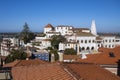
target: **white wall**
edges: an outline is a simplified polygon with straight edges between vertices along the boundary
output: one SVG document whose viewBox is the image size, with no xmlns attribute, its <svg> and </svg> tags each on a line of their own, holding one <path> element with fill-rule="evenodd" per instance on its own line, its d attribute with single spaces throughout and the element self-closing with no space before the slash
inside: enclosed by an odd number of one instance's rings
<svg viewBox="0 0 120 80">
<path fill-rule="evenodd" d="M 66 39 L 69 41 L 74 40 L 79 41 L 79 44 L 81 48 L 84 47 L 86 51 L 87 47 L 91 48 L 89 49 L 90 51 L 93 46 L 95 51 L 96 49 L 97 51 L 96 46 L 95 40 L 97 38 L 94 36 L 75 36 L 77 37 L 73 36 L 71 36 Z M 91 42 L 89 42 L 90 39 Z M 87 43 L 84 42 L 87 41 Z M 83 39 L 83 43 L 82 41 Z M 94 42 L 93 43 L 93 41 L 94 41 Z"/>
<path fill-rule="evenodd" d="M 108 48 L 114 48 L 115 46 L 115 36 L 105 36 L 100 38 L 104 39 L 103 40 L 103 45 L 102 43 L 103 47 Z"/>
<path fill-rule="evenodd" d="M 46 33 L 52 30 L 52 28 L 44 28 L 44 33 Z"/>
<path fill-rule="evenodd" d="M 70 33 L 72 32 L 68 30 L 73 28 L 69 26 L 60 26 L 62 27 L 59 26 L 57 27 L 55 27 L 55 31 L 58 32 L 62 33 L 61 34 L 61 35 L 65 35 Z"/>
</svg>

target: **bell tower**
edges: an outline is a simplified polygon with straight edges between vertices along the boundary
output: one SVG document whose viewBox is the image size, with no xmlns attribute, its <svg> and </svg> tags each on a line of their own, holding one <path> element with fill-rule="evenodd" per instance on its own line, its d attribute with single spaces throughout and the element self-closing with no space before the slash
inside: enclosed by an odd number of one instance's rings
<svg viewBox="0 0 120 80">
<path fill-rule="evenodd" d="M 91 29 L 91 33 L 96 36 L 97 36 L 96 26 L 95 21 L 96 20 L 92 20 Z"/>
</svg>

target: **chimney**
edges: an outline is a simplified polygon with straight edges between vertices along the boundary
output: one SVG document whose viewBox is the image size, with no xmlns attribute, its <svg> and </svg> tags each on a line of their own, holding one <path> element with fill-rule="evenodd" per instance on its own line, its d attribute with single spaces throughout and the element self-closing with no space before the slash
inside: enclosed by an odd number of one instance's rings
<svg viewBox="0 0 120 80">
<path fill-rule="evenodd" d="M 120 76 L 120 60 L 118 60 L 117 65 L 118 63 L 117 71 L 117 75 Z"/>
</svg>

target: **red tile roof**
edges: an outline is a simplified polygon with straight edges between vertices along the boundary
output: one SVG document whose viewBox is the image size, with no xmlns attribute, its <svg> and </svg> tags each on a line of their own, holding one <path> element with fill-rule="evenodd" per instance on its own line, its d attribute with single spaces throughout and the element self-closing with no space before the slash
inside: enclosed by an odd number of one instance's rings
<svg viewBox="0 0 120 80">
<path fill-rule="evenodd" d="M 98 66 L 97 65 L 89 64 L 72 63 L 50 63 L 39 60 L 23 60 L 21 61 L 12 68 L 12 74 L 13 80 L 120 80 L 120 78 L 109 72 L 110 71 L 105 70 Z"/>
<path fill-rule="evenodd" d="M 50 24 L 48 24 L 44 27 L 47 28 L 52 28 L 54 27 Z"/>
<path fill-rule="evenodd" d="M 63 69 L 65 68 L 62 68 L 59 64 L 53 63 L 51 64 L 38 65 L 30 66 L 20 66 L 12 68 L 12 72 L 13 80 L 74 80 L 74 78 L 69 74 L 68 73 L 68 72 Z"/>
<path fill-rule="evenodd" d="M 10 67 L 21 66 L 25 66 L 36 65 L 50 63 L 42 60 L 36 59 L 34 60 L 17 60 L 13 62 L 5 64 L 5 65 L 2 66 L 5 67 Z"/>
<path fill-rule="evenodd" d="M 120 80 L 120 77 L 119 77 L 108 71 L 96 65 L 91 64 L 87 64 L 73 63 L 66 63 L 68 64 L 63 64 L 68 70 L 69 71 L 77 77 L 77 80 Z"/>
<path fill-rule="evenodd" d="M 97 64 L 117 64 L 117 62 L 120 58 L 120 46 L 117 47 L 112 49 L 105 48 L 101 48 L 98 50 L 102 53 L 94 54 L 88 54 L 86 59 L 81 59 L 80 62 L 94 63 Z M 111 57 L 110 54 L 111 51 L 113 53 L 115 57 Z"/>
</svg>

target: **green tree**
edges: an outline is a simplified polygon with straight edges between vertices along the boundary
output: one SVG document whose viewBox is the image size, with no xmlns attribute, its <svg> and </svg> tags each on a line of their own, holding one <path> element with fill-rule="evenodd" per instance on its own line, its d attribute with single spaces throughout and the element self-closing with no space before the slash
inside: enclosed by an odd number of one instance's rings
<svg viewBox="0 0 120 80">
<path fill-rule="evenodd" d="M 12 62 L 17 59 L 19 60 L 23 60 L 27 58 L 27 53 L 25 53 L 22 49 L 14 50 L 14 49 L 10 52 L 12 53 L 8 55 L 5 60 L 6 63 Z"/>
<path fill-rule="evenodd" d="M 35 37 L 34 33 L 30 31 L 29 27 L 27 23 L 25 23 L 25 26 L 24 24 L 23 29 L 20 34 L 20 39 L 22 39 L 23 40 L 25 44 L 29 42 L 31 42 L 29 41 L 35 38 Z"/>
<path fill-rule="evenodd" d="M 78 53 L 72 48 L 68 49 L 65 49 L 64 54 L 69 55 L 76 55 Z"/>
<path fill-rule="evenodd" d="M 59 43 L 61 42 L 65 42 L 66 40 L 67 39 L 63 36 L 59 35 L 53 35 L 51 41 L 51 45 L 52 45 L 54 49 L 58 49 Z"/>
</svg>

